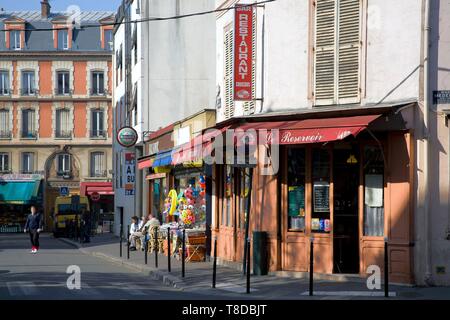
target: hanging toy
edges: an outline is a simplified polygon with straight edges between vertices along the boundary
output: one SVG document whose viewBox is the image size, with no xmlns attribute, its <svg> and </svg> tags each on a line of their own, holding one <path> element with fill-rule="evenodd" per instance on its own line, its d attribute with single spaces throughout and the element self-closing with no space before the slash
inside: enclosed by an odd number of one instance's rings
<svg viewBox="0 0 450 320">
<path fill-rule="evenodd" d="M 191 186 L 189 186 L 184 192 L 184 196 L 188 199 L 192 199 L 193 197 L 193 190 Z"/>
<path fill-rule="evenodd" d="M 196 202 L 197 201 L 193 198 L 188 198 L 187 201 L 187 205 L 191 205 L 194 206 Z"/>
<path fill-rule="evenodd" d="M 170 190 L 168 195 L 168 199 L 170 199 L 170 204 L 169 215 L 172 216 L 176 210 L 177 208 L 178 197 L 177 194 L 176 190 L 172 189 L 173 190 Z"/>
</svg>

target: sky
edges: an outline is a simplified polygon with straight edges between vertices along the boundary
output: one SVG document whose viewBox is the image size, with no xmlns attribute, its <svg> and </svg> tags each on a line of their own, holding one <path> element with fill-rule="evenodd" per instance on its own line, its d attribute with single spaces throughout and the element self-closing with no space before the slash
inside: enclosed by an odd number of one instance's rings
<svg viewBox="0 0 450 320">
<path fill-rule="evenodd" d="M 50 0 L 51 8 L 52 11 L 66 11 L 69 6 L 74 5 L 79 6 L 82 11 L 93 10 L 112 11 L 116 11 L 122 1 L 123 0 Z M 40 5 L 41 0 L 0 0 L 0 8 L 2 8 L 6 11 L 29 10 L 40 10 L 41 4 Z"/>
</svg>

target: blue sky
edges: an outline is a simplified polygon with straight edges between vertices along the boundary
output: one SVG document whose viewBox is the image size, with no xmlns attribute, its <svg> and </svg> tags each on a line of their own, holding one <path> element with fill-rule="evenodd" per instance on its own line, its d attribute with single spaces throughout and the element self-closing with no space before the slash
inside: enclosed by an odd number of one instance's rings
<svg viewBox="0 0 450 320">
<path fill-rule="evenodd" d="M 81 10 L 95 10 L 116 11 L 122 0 L 49 0 L 52 7 L 51 11 L 66 11 L 67 8 L 72 5 L 76 5 L 80 7 Z M 23 10 L 40 10 L 41 3 L 40 5 L 41 0 L 0 0 L 0 8 L 2 8 L 6 11 Z"/>
</svg>

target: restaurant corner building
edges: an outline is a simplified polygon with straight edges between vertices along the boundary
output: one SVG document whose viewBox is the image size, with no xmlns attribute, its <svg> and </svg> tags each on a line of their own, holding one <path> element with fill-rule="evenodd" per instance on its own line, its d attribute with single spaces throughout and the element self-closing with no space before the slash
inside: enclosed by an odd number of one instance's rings
<svg viewBox="0 0 450 320">
<path fill-rule="evenodd" d="M 415 103 L 407 105 L 343 111 L 337 111 L 271 116 L 254 116 L 227 120 L 217 126 L 245 130 L 264 130 L 279 129 L 279 152 L 274 151 L 274 145 L 265 143 L 259 139 L 255 154 L 257 161 L 253 176 L 251 190 L 251 208 L 249 216 L 249 236 L 252 242 L 253 231 L 262 231 L 268 233 L 266 247 L 269 272 L 284 271 L 309 272 L 310 239 L 314 241 L 314 272 L 330 274 L 337 273 L 366 275 L 369 265 L 378 265 L 383 272 L 385 236 L 389 240 L 390 278 L 392 282 L 413 283 L 413 249 L 411 245 L 413 237 L 413 198 L 414 142 L 411 128 Z M 246 216 L 245 204 L 250 188 L 248 174 L 249 169 L 224 163 L 215 165 L 214 187 L 215 213 L 212 235 L 218 238 L 218 255 L 221 260 L 243 262 Z M 264 175 L 260 172 L 268 164 L 275 170 L 274 174 Z"/>
</svg>

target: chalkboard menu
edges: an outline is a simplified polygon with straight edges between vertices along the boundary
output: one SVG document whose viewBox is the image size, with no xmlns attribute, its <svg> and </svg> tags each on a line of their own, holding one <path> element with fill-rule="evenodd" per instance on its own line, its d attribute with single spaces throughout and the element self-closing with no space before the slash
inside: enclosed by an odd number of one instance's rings
<svg viewBox="0 0 450 320">
<path fill-rule="evenodd" d="M 327 182 L 314 182 L 313 192 L 314 210 L 316 212 L 328 212 L 330 211 L 329 206 L 329 183 Z"/>
<path fill-rule="evenodd" d="M 289 216 L 300 216 L 304 215 L 305 203 L 305 190 L 304 186 L 290 186 L 289 189 L 289 200 L 288 198 L 289 206 Z"/>
</svg>

